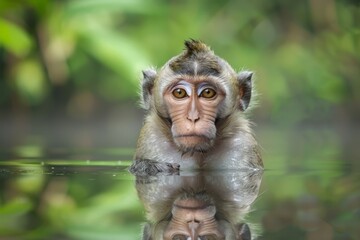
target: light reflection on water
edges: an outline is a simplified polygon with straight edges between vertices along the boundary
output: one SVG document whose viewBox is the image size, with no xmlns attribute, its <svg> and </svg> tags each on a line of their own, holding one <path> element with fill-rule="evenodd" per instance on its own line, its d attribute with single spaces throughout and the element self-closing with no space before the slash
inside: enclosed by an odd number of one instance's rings
<svg viewBox="0 0 360 240">
<path fill-rule="evenodd" d="M 142 232 L 142 224 L 147 221 L 145 214 L 146 210 L 137 195 L 135 178 L 125 170 L 130 163 L 132 150 L 115 149 L 71 150 L 62 149 L 50 150 L 32 148 L 19 148 L 13 151 L 1 151 L 0 174 L 0 238 L 16 239 L 139 239 Z M 264 161 L 269 167 L 264 171 L 258 197 L 251 206 L 251 211 L 243 216 L 243 221 L 248 223 L 255 235 L 259 235 L 259 239 L 360 239 L 360 177 L 357 163 L 345 161 L 334 157 L 327 159 L 328 155 L 304 158 L 304 164 L 295 163 L 285 164 L 288 160 L 283 157 L 267 157 L 265 152 Z M 169 184 L 163 185 L 158 183 L 173 181 L 174 176 L 161 176 L 161 178 L 151 178 L 151 183 L 156 185 L 159 194 L 177 188 Z M 222 186 L 226 187 L 226 180 L 220 180 L 231 174 L 224 171 L 217 176 L 209 173 L 201 173 L 211 184 L 222 182 Z M 187 183 L 191 185 L 195 182 L 190 180 L 189 173 L 182 173 L 173 184 L 181 182 L 183 190 Z M 237 183 L 244 181 L 234 178 Z"/>
</svg>

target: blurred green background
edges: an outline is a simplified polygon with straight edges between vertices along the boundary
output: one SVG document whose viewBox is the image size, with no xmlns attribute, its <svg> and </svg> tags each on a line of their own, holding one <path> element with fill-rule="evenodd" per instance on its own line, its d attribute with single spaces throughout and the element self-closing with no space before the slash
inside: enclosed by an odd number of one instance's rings
<svg viewBox="0 0 360 240">
<path fill-rule="evenodd" d="M 263 209 L 275 208 L 264 213 L 260 211 L 255 214 L 255 222 L 263 221 L 266 229 L 266 214 L 271 213 L 287 224 L 296 217 L 296 204 L 309 195 L 317 199 L 320 206 L 319 215 L 342 228 L 352 236 L 358 234 L 352 211 L 359 211 L 359 165 L 360 81 L 360 6 L 357 0 L 255 1 L 225 0 L 221 1 L 109 0 L 76 0 L 68 1 L 22 0 L 1 0 L 0 5 L 0 155 L 5 162 L 0 172 L 0 236 L 19 236 L 31 239 L 51 237 L 85 239 L 113 239 L 122 234 L 130 234 L 126 239 L 133 239 L 139 235 L 143 212 L 137 199 L 131 176 L 123 172 L 124 161 L 130 160 L 143 119 L 144 112 L 138 107 L 139 81 L 142 69 L 152 66 L 160 67 L 171 57 L 182 52 L 184 39 L 199 39 L 210 45 L 216 54 L 225 59 L 237 70 L 250 69 L 256 73 L 257 105 L 250 113 L 258 139 L 264 149 L 263 154 L 266 169 L 285 171 L 280 174 L 267 172 L 264 191 L 268 191 L 257 204 Z M 290 177 L 283 181 L 287 172 L 307 169 L 326 169 L 330 171 Z M 288 204 L 288 212 L 295 213 L 289 217 L 282 214 L 283 204 Z M 354 203 L 349 211 L 339 207 L 351 201 Z M 61 167 L 72 164 L 83 167 L 73 169 Z M 111 171 L 97 168 L 109 164 Z M 278 231 L 272 224 L 266 231 Z M 292 224 L 285 232 L 293 232 Z"/>
<path fill-rule="evenodd" d="M 207 43 L 236 69 L 250 69 L 256 72 L 256 83 L 260 105 L 253 112 L 253 120 L 258 123 L 292 127 L 301 124 L 350 124 L 359 122 L 360 97 L 356 90 L 360 88 L 360 28 L 360 11 L 358 1 L 311 0 L 305 1 L 238 1 L 234 0 L 216 1 L 106 0 L 50 1 L 38 0 L 0 1 L 0 105 L 2 122 L 9 116 L 19 119 L 17 123 L 9 120 L 10 124 L 24 124 L 36 117 L 79 120 L 93 119 L 105 114 L 109 120 L 117 107 L 136 108 L 138 88 L 141 70 L 150 66 L 160 67 L 171 57 L 181 52 L 184 40 L 189 38 L 200 39 Z M 126 110 L 116 115 L 124 117 Z M 128 145 L 133 143 L 133 138 Z"/>
</svg>

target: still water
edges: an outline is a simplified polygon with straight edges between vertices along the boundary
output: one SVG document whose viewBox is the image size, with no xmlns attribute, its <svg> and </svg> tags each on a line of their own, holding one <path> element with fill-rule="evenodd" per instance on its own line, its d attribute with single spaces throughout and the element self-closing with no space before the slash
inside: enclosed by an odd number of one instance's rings
<svg viewBox="0 0 360 240">
<path fill-rule="evenodd" d="M 277 149 L 267 145 L 263 153 L 266 170 L 262 172 L 230 171 L 196 172 L 181 172 L 180 175 L 136 178 L 126 170 L 130 163 L 133 149 L 93 149 L 83 150 L 66 148 L 43 149 L 37 146 L 24 146 L 0 151 L 0 239 L 141 239 L 142 232 L 151 232 L 155 236 L 165 234 L 177 207 L 188 203 L 197 204 L 216 220 L 215 227 L 217 231 L 207 238 L 200 239 L 221 239 L 226 235 L 230 239 L 235 239 L 239 231 L 251 231 L 252 238 L 263 239 L 360 239 L 360 170 L 358 161 L 344 159 L 337 148 L 312 143 L 314 148 L 304 143 L 291 147 Z M 250 236 L 245 234 L 243 240 Z"/>
</svg>

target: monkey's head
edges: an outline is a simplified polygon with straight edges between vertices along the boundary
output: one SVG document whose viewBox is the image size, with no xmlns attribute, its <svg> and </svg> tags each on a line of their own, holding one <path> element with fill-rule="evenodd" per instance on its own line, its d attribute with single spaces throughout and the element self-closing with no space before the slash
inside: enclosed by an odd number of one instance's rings
<svg viewBox="0 0 360 240">
<path fill-rule="evenodd" d="M 251 98 L 252 84 L 251 80 L 252 76 L 252 72 L 244 71 L 236 73 L 227 62 L 214 54 L 209 47 L 200 41 L 193 40 L 185 41 L 185 49 L 183 53 L 171 59 L 161 68 L 159 72 L 153 69 L 143 71 L 142 92 L 142 101 L 144 108 L 156 114 L 164 121 L 166 126 L 169 126 L 169 134 L 181 152 L 203 152 L 212 147 L 219 133 L 219 124 L 223 123 L 225 119 L 236 111 L 245 111 L 249 104 Z"/>
</svg>

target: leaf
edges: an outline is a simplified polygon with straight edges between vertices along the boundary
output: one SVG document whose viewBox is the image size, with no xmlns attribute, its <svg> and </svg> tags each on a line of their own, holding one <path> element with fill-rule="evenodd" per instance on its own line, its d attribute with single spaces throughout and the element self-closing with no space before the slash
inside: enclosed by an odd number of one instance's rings
<svg viewBox="0 0 360 240">
<path fill-rule="evenodd" d="M 23 29 L 16 25 L 10 22 L 3 19 L 0 19 L 0 27 L 1 31 L 0 38 L 0 45 L 4 46 L 4 48 L 15 55 L 19 56 L 20 57 L 25 55 L 31 50 L 33 43 L 30 37 Z"/>
</svg>

